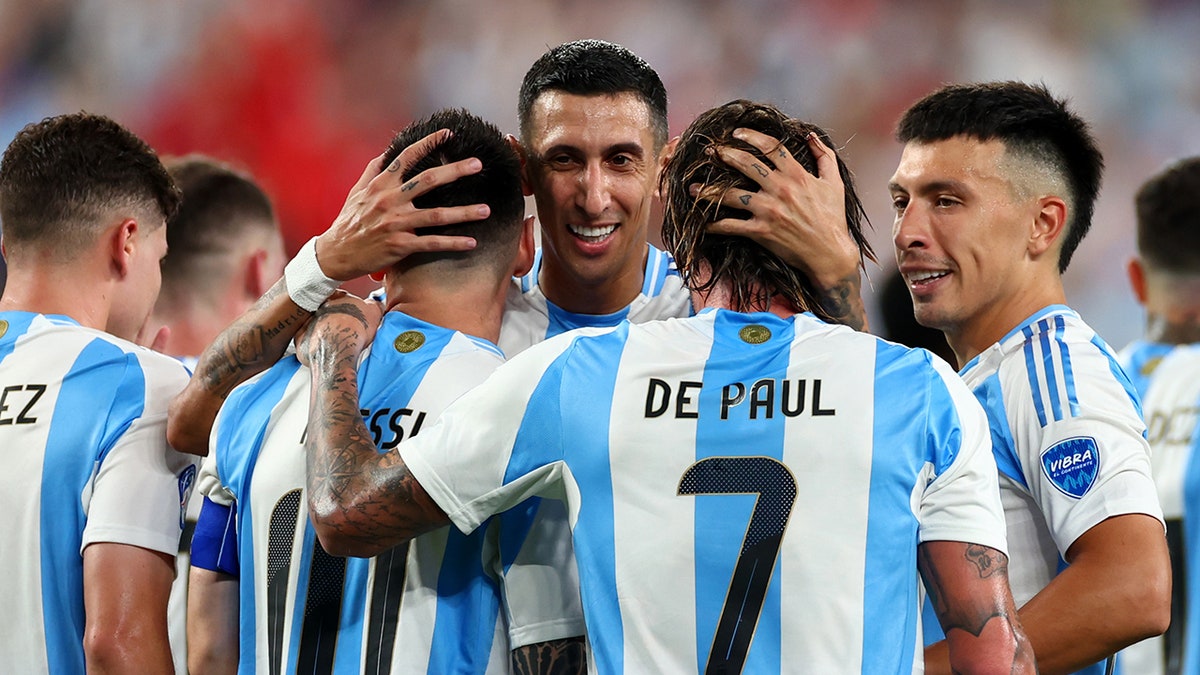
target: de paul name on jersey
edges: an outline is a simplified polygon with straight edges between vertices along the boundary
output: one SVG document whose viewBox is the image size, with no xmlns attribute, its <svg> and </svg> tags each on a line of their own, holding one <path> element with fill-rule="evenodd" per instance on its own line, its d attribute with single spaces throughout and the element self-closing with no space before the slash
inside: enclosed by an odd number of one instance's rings
<svg viewBox="0 0 1200 675">
<path fill-rule="evenodd" d="M 822 382 L 821 378 L 792 380 L 769 378 L 762 378 L 750 383 L 734 382 L 721 388 L 717 409 L 705 410 L 705 415 L 718 414 L 721 420 L 728 420 L 733 413 L 752 419 L 773 419 L 777 412 L 787 417 L 795 417 L 807 413 L 812 416 L 828 416 L 837 414 L 833 407 L 824 407 L 821 400 Z M 645 418 L 656 418 L 668 413 L 679 419 L 698 419 L 701 412 L 701 381 L 680 381 L 672 383 L 658 378 L 649 378 L 645 403 Z"/>
</svg>

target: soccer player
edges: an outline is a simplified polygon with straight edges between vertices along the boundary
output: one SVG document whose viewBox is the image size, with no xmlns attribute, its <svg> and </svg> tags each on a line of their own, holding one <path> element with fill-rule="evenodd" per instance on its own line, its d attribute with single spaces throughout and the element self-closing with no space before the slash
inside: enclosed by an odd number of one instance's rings
<svg viewBox="0 0 1200 675">
<path fill-rule="evenodd" d="M 1066 304 L 1061 275 L 1089 226 L 1103 161 L 1085 122 L 1041 86 L 1002 82 L 944 87 L 911 106 L 898 123 L 897 138 L 905 147 L 889 186 L 895 211 L 894 240 L 899 269 L 908 283 L 919 323 L 941 329 L 957 358 L 961 376 L 988 412 L 1008 529 L 1013 593 L 1043 673 L 1068 673 L 1101 661 L 1121 648 L 1164 630 L 1169 617 L 1170 575 L 1168 555 L 1137 398 L 1111 350 Z M 949 672 L 944 642 L 926 651 L 927 673 Z"/>
<path fill-rule="evenodd" d="M 549 49 L 527 71 L 520 90 L 518 110 L 526 194 L 534 195 L 543 242 L 532 272 L 518 281 L 510 297 L 500 343 L 508 355 L 546 338 L 579 327 L 615 326 L 626 318 L 632 322 L 686 316 L 690 313 L 689 297 L 669 257 L 645 241 L 650 213 L 668 135 L 666 91 L 658 75 L 646 62 L 622 46 L 599 40 L 578 40 Z M 813 282 L 825 295 L 858 299 L 860 265 L 851 268 L 826 270 Z M 828 311 L 844 318 L 854 309 L 821 300 Z M 854 242 L 844 235 L 833 244 L 859 252 Z M 833 189 L 835 207 L 842 200 L 835 177 Z M 777 228 L 763 237 L 773 243 L 783 229 Z M 806 239 L 793 247 L 811 249 L 814 245 Z"/>
<path fill-rule="evenodd" d="M 199 355 L 227 325 L 245 311 L 282 276 L 284 261 L 283 239 L 270 200 L 251 177 L 218 160 L 199 154 L 162 160 L 182 195 L 180 207 L 168 222 L 168 253 L 162 264 L 162 285 L 146 334 L 154 333 L 156 327 L 166 327 L 165 338 L 157 349 L 180 360 L 193 369 Z M 208 650 L 201 633 L 188 644 L 186 637 L 190 540 L 202 500 L 191 500 L 176 562 L 176 574 L 168 610 L 170 636 L 177 674 L 188 673 L 188 646 L 192 647 L 198 664 L 210 659 L 230 659 L 236 665 L 236 654 Z M 196 593 L 199 616 L 215 616 L 202 603 L 219 596 L 219 587 Z M 204 672 L 198 665 L 193 670 Z"/>
<path fill-rule="evenodd" d="M 935 593 L 959 672 L 976 672 L 1002 665 L 1004 672 L 1032 672 L 1033 663 L 1006 586 L 1003 525 L 984 413 L 952 372 L 928 356 L 801 313 L 818 289 L 800 272 L 752 241 L 707 233 L 721 212 L 689 193 L 687 185 L 698 174 L 740 196 L 756 188 L 705 149 L 733 147 L 767 170 L 839 169 L 849 197 L 857 205 L 849 173 L 830 155 L 811 153 L 806 136 L 825 132 L 765 106 L 736 101 L 704 114 L 685 132 L 664 178 L 667 207 L 663 239 L 678 260 L 700 314 L 692 318 L 578 331 L 550 339 L 518 355 L 448 409 L 437 424 L 383 457 L 368 443 L 347 441 L 367 433 L 357 410 L 356 360 L 367 325 L 343 311 L 321 311 L 302 349 L 313 362 L 314 399 L 307 437 L 310 496 L 319 537 L 369 536 L 395 542 L 451 521 L 465 532 L 531 494 L 566 498 L 571 517 L 595 672 L 777 672 L 798 663 L 811 672 L 897 672 L 918 666 L 916 577 L 918 564 Z M 784 140 L 764 156 L 732 133 L 746 126 Z M 847 212 L 848 230 L 858 233 L 861 206 Z"/>
<path fill-rule="evenodd" d="M 213 454 L 204 465 L 201 481 L 207 496 L 193 552 L 193 565 L 239 577 L 241 611 L 240 639 L 242 671 L 417 673 L 508 673 L 509 657 L 498 587 L 485 552 L 494 544 L 483 529 L 468 537 L 446 528 L 367 560 L 333 557 L 317 544 L 307 517 L 304 449 L 312 377 L 293 355 L 231 393 L 215 426 Z M 496 128 L 463 110 L 450 110 L 410 125 L 393 140 L 383 162 L 404 164 L 403 180 L 430 186 L 425 173 L 471 157 L 483 163 L 484 170 L 441 187 L 410 190 L 415 205 L 425 208 L 484 203 L 491 209 L 488 219 L 442 228 L 440 233 L 474 237 L 477 246 L 467 252 L 411 255 L 386 271 L 387 309 L 370 353 L 357 367 L 363 382 L 362 396 L 351 407 L 369 435 L 358 440 L 385 452 L 431 425 L 444 407 L 504 362 L 497 346 L 504 300 L 512 275 L 527 272 L 533 257 L 532 222 L 524 220 L 517 155 Z M 220 548 L 226 538 L 206 536 L 214 523 L 234 522 L 236 545 Z M 418 159 L 411 145 L 444 128 L 452 131 Z"/>
<path fill-rule="evenodd" d="M 545 338 L 573 328 L 686 316 L 691 303 L 668 256 L 646 243 L 646 230 L 667 134 L 666 97 L 660 78 L 646 62 L 619 45 L 596 40 L 584 40 L 553 47 L 533 65 L 522 83 L 519 107 L 522 139 L 523 189 L 534 196 L 542 225 L 542 248 L 530 273 L 512 282 L 499 344 L 508 356 Z M 297 328 L 340 282 L 391 265 L 409 246 L 466 248 L 469 238 L 412 236 L 421 223 L 406 221 L 387 208 L 400 186 L 385 176 L 372 180 L 382 169 L 373 162 L 330 230 L 302 249 L 289 268 L 289 277 L 225 332 L 201 360 L 194 381 L 172 406 L 171 443 L 201 455 L 206 452 L 208 432 L 222 400 L 235 385 L 277 360 Z M 845 223 L 845 207 L 839 174 L 812 175 L 798 194 L 771 195 L 771 213 L 750 223 L 763 226 L 746 233 L 776 251 L 805 250 L 822 268 L 803 268 L 824 295 L 819 301 L 828 315 L 862 326 L 866 323 L 860 295 L 860 250 L 845 228 L 810 227 L 810 221 L 825 219 Z M 579 650 L 559 645 L 547 651 L 530 650 L 518 668 L 538 669 L 538 656 Z M 542 629 L 513 625 L 514 644 L 536 643 Z M 438 214 L 437 222 L 481 217 L 471 207 Z M 814 153 L 833 156 L 815 136 L 808 140 Z M 547 588 L 572 584 L 569 578 L 546 580 Z M 417 213 L 430 225 L 435 218 Z M 540 502 L 532 501 L 524 507 L 533 510 Z M 826 255 L 832 249 L 848 255 Z"/>
<path fill-rule="evenodd" d="M 179 194 L 155 153 L 140 139 L 107 117 L 81 113 L 49 118 L 19 131 L 0 161 L 0 211 L 10 275 L 0 305 L 0 441 L 7 463 L 0 481 L 0 505 L 8 520 L 0 556 L 0 607 L 0 651 L 6 671 L 25 673 L 164 673 L 173 671 L 167 631 L 167 605 L 185 507 L 196 473 L 193 458 L 171 451 L 165 439 L 166 402 L 183 388 L 188 376 L 182 363 L 129 343 L 144 325 L 160 288 L 160 262 L 167 251 L 166 219 L 176 210 Z"/>
<path fill-rule="evenodd" d="M 223 329 L 247 310 L 282 277 L 286 257 L 282 235 L 270 199 L 251 177 L 219 160 L 201 155 L 164 159 L 164 163 L 182 194 L 182 202 L 168 229 L 169 250 L 163 265 L 163 284 L 152 315 L 152 324 L 166 326 L 171 330 L 162 350 L 193 367 L 199 355 Z"/>
<path fill-rule="evenodd" d="M 1200 342 L 1200 157 L 1191 157 L 1170 165 L 1141 185 L 1136 197 L 1138 255 L 1128 263 L 1128 274 L 1133 290 L 1146 311 L 1145 335 L 1120 352 L 1121 362 L 1142 398 L 1151 452 L 1152 473 L 1164 513 L 1173 572 L 1171 623 L 1161 641 L 1149 640 L 1120 654 L 1125 672 L 1166 673 L 1195 672 L 1200 660 L 1183 672 L 1184 645 L 1192 631 L 1185 630 L 1190 582 L 1186 570 L 1192 567 L 1184 537 L 1185 523 L 1184 480 L 1192 463 L 1200 385 L 1196 367 L 1195 345 Z"/>
</svg>

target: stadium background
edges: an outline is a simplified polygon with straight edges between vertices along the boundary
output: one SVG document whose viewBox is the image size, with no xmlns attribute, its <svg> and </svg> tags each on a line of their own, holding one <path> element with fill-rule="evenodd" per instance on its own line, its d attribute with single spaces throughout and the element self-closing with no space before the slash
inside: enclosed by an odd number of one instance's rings
<svg viewBox="0 0 1200 675">
<path fill-rule="evenodd" d="M 894 265 L 890 244 L 891 211 L 886 186 L 901 149 L 891 138 L 892 126 L 904 107 L 943 82 L 1010 79 L 1044 82 L 1092 121 L 1108 164 L 1094 227 L 1065 276 L 1069 301 L 1116 348 L 1139 333 L 1143 318 L 1124 279 L 1124 263 L 1134 249 L 1132 197 L 1140 181 L 1172 159 L 1200 152 L 1200 3 L 1193 0 L 946 1 L 825 0 L 810 2 L 774 0 L 507 0 L 503 1 L 265 0 L 0 0 L 0 137 L 4 146 L 23 125 L 49 115 L 83 109 L 112 116 L 139 133 L 164 155 L 200 151 L 234 161 L 255 173 L 276 201 L 290 252 L 329 223 L 366 162 L 381 151 L 394 130 L 442 106 L 464 106 L 516 133 L 516 93 L 525 70 L 547 46 L 586 36 L 624 43 L 659 71 L 670 94 L 670 131 L 675 135 L 700 111 L 737 97 L 767 100 L 829 129 L 856 174 L 872 223 L 882 267 L 869 269 L 876 285 Z"/>
</svg>

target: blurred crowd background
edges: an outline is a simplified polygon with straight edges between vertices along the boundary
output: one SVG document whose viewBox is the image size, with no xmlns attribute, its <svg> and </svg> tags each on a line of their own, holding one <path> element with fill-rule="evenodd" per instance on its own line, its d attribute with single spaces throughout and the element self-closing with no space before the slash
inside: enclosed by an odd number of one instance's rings
<svg viewBox="0 0 1200 675">
<path fill-rule="evenodd" d="M 944 82 L 1013 79 L 1043 82 L 1092 121 L 1108 165 L 1094 228 L 1066 274 L 1070 303 L 1118 349 L 1139 333 L 1143 317 L 1125 281 L 1124 266 L 1134 247 L 1132 198 L 1140 182 L 1170 160 L 1200 152 L 1200 3 L 1194 0 L 922 1 L 850 0 L 438 0 L 0 0 L 0 137 L 4 146 L 26 122 L 81 109 L 112 116 L 145 138 L 162 154 L 205 152 L 236 163 L 259 178 L 276 202 L 290 252 L 329 224 L 366 163 L 384 148 L 394 130 L 443 106 L 464 106 L 516 134 L 516 95 L 525 69 L 550 45 L 591 36 L 624 44 L 651 63 L 663 77 L 670 97 L 670 132 L 677 135 L 698 112 L 737 97 L 766 100 L 829 129 L 853 169 L 874 227 L 873 240 L 881 264 L 868 270 L 875 289 L 894 267 L 890 244 L 891 210 L 886 185 L 901 151 L 891 136 L 896 118 L 914 100 Z M 873 318 L 879 316 L 873 289 L 867 289 Z"/>
</svg>

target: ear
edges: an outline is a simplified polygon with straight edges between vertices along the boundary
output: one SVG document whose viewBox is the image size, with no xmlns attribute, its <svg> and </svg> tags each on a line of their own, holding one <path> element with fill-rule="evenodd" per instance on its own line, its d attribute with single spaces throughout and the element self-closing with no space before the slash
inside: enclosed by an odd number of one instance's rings
<svg viewBox="0 0 1200 675">
<path fill-rule="evenodd" d="M 523 196 L 530 196 L 533 194 L 532 187 L 532 182 L 528 175 L 529 169 L 525 150 L 516 137 L 511 134 L 506 134 L 505 139 L 513 150 L 515 151 L 520 161 L 520 170 Z"/>
<path fill-rule="evenodd" d="M 1032 258 L 1037 258 L 1048 253 L 1052 253 L 1058 250 L 1056 243 L 1060 241 L 1065 233 L 1067 218 L 1067 205 L 1061 197 L 1049 195 L 1039 198 L 1039 210 L 1035 215 L 1027 249 Z M 1054 264 L 1057 266 L 1057 257 Z"/>
<path fill-rule="evenodd" d="M 278 279 L 270 279 L 271 273 L 268 267 L 271 253 L 264 248 L 257 248 L 246 259 L 244 268 L 245 290 L 246 296 L 258 300 Z"/>
<path fill-rule="evenodd" d="M 1144 306 L 1147 302 L 1147 285 L 1146 274 L 1144 266 L 1140 259 L 1135 256 L 1130 259 L 1127 263 L 1126 269 L 1129 280 L 1134 293 L 1139 303 Z"/>
<path fill-rule="evenodd" d="M 518 254 L 514 262 L 513 271 L 511 276 L 520 277 L 528 273 L 532 268 L 535 256 L 534 221 L 533 215 L 524 217 L 522 225 Z"/>
<path fill-rule="evenodd" d="M 662 149 L 659 154 L 657 166 L 655 186 L 655 197 L 661 199 L 662 195 L 660 189 L 661 183 L 660 179 L 668 164 L 673 156 L 681 137 L 677 136 L 667 142 Z"/>
<path fill-rule="evenodd" d="M 119 278 L 124 279 L 129 273 L 133 257 L 137 248 L 137 236 L 139 232 L 139 225 L 135 219 L 126 218 L 118 225 L 110 229 L 108 236 L 108 245 L 112 267 Z"/>
</svg>

